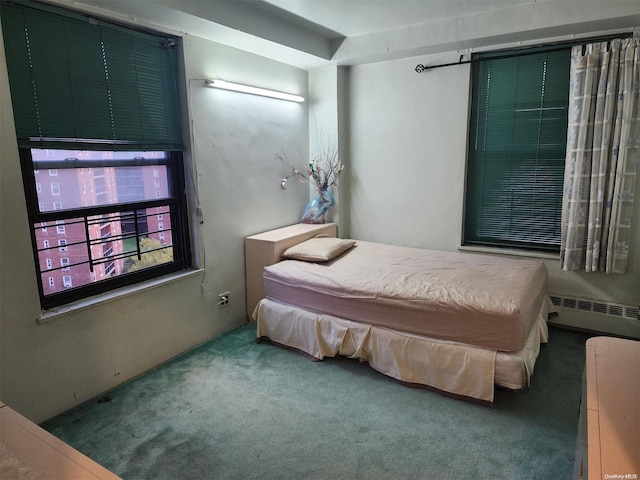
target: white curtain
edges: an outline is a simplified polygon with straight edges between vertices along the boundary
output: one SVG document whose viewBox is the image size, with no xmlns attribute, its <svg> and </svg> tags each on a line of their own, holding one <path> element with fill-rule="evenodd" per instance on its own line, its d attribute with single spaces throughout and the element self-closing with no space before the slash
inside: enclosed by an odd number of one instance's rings
<svg viewBox="0 0 640 480">
<path fill-rule="evenodd" d="M 631 219 L 636 179 L 640 157 L 640 38 L 628 38 L 574 47 L 572 51 L 568 133 L 562 212 L 562 233 L 561 258 L 563 270 L 604 271 L 608 273 L 625 273 L 627 269 L 631 234 Z"/>
</svg>

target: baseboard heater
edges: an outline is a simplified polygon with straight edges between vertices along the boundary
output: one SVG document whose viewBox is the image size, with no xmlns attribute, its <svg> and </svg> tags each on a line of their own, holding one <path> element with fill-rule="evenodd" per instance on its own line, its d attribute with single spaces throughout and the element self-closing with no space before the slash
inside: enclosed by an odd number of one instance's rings
<svg viewBox="0 0 640 480">
<path fill-rule="evenodd" d="M 602 314 L 617 317 L 640 320 L 640 307 L 636 306 L 584 299 L 579 298 L 562 296 L 554 294 L 550 294 L 551 302 L 557 307 L 572 309 Z"/>
</svg>

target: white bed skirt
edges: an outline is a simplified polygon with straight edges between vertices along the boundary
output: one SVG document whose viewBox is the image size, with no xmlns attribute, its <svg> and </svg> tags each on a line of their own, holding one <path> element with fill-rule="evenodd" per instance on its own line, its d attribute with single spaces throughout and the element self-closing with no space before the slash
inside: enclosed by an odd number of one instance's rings
<svg viewBox="0 0 640 480">
<path fill-rule="evenodd" d="M 547 322 L 548 302 L 544 302 L 535 324 L 530 333 L 524 348 L 517 352 L 503 352 L 415 335 L 308 311 L 299 308 L 264 299 L 258 303 L 252 317 L 257 322 L 257 338 L 267 338 L 274 342 L 303 352 L 318 360 L 339 355 L 355 358 L 367 363 L 376 370 L 402 382 L 430 387 L 455 396 L 465 397 L 489 404 L 493 402 L 495 385 L 513 389 L 520 389 L 528 386 L 540 348 L 540 343 L 546 343 L 548 339 Z"/>
</svg>

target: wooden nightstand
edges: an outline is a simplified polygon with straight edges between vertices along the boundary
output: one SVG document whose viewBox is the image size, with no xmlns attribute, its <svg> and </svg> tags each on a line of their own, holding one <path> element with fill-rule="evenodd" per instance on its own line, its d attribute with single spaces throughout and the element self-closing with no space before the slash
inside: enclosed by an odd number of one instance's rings
<svg viewBox="0 0 640 480">
<path fill-rule="evenodd" d="M 320 234 L 325 234 L 331 237 L 337 237 L 337 227 L 336 223 L 318 224 L 305 224 L 301 223 L 254 235 L 245 238 L 246 289 L 247 297 L 247 315 L 250 321 L 256 305 L 263 297 L 263 268 L 280 261 L 282 253 L 289 247 Z"/>
</svg>

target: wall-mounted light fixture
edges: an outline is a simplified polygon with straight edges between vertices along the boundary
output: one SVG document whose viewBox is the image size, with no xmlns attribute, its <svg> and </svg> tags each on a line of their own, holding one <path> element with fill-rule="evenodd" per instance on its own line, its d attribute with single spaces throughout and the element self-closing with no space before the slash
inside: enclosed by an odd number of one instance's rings
<svg viewBox="0 0 640 480">
<path fill-rule="evenodd" d="M 297 95 L 251 86 L 229 82 L 218 79 L 210 79 L 205 81 L 205 84 L 210 87 L 234 91 L 244 93 L 274 98 L 294 102 L 304 102 L 304 97 Z"/>
</svg>

